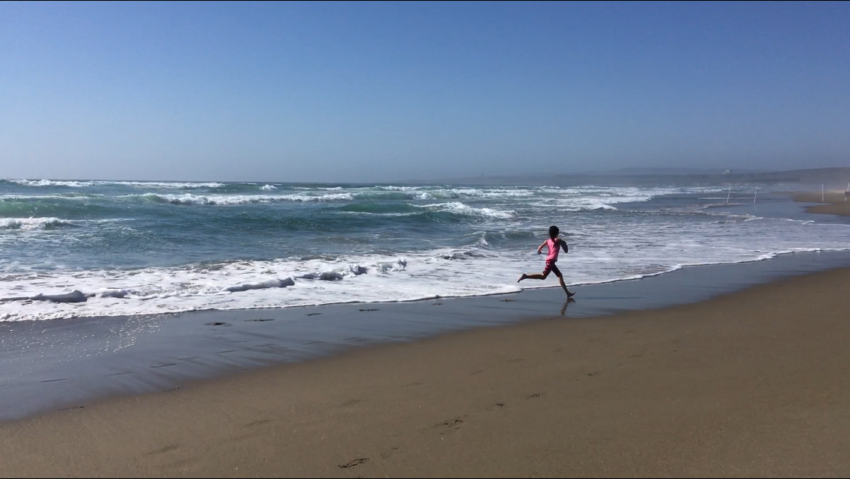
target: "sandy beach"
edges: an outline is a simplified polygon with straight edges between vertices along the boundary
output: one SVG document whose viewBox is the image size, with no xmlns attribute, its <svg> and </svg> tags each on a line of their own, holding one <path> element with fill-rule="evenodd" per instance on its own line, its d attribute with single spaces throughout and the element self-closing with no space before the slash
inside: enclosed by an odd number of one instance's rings
<svg viewBox="0 0 850 479">
<path fill-rule="evenodd" d="M 379 346 L 307 363 L 275 367 L 188 386 L 177 391 L 116 399 L 0 425 L 0 442 L 3 448 L 0 476 L 368 476 L 847 476 L 850 472 L 847 401 L 850 390 L 847 378 L 850 297 L 845 294 L 850 270 L 841 269 L 784 280 L 693 305 L 592 319 L 557 318 L 514 326 L 451 334 L 419 342 Z"/>
<path fill-rule="evenodd" d="M 793 195 L 794 200 L 799 202 L 814 203 L 823 203 L 821 204 L 807 207 L 806 211 L 809 213 L 820 214 L 829 214 L 845 216 L 850 216 L 850 198 L 846 197 L 844 192 L 829 191 L 822 195 L 821 192 L 812 192 L 798 193 Z"/>
<path fill-rule="evenodd" d="M 0 180 L 0 478 L 167 477 L 850 477 L 850 170 L 846 107 L 850 104 L 850 2 L 784 3 L 348 2 L 11 2 L 0 6 L 3 117 Z"/>
</svg>

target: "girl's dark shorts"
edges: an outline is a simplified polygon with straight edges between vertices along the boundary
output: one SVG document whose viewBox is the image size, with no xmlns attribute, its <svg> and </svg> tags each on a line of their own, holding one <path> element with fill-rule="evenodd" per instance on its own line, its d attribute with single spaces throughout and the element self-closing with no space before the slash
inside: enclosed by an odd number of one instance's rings
<svg viewBox="0 0 850 479">
<path fill-rule="evenodd" d="M 562 274 L 554 262 L 551 262 L 547 261 L 546 264 L 543 274 L 547 274 L 550 272 L 554 273 L 557 277 L 561 278 Z"/>
</svg>

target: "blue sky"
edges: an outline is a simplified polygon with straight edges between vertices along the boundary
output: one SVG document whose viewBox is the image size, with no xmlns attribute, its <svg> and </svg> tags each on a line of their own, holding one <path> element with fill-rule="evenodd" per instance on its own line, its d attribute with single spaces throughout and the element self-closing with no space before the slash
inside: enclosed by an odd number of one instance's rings
<svg viewBox="0 0 850 479">
<path fill-rule="evenodd" d="M 723 167 L 769 169 L 850 165 L 850 3 L 19 3 L 2 2 L 0 10 L 0 178 L 48 178 L 321 181 L 384 181 L 488 175 L 543 175 L 628 167 Z"/>
</svg>

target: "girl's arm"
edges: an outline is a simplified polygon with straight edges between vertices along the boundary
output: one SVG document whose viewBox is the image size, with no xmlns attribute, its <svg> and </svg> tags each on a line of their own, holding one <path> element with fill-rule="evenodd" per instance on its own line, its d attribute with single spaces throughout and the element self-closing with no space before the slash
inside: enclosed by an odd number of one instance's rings
<svg viewBox="0 0 850 479">
<path fill-rule="evenodd" d="M 563 239 L 559 241 L 561 241 L 561 245 L 563 249 L 564 253 L 568 253 L 568 246 L 566 242 Z"/>
<path fill-rule="evenodd" d="M 543 248 L 548 246 L 546 241 L 545 241 L 538 247 L 537 254 L 541 254 L 541 252 Z"/>
</svg>

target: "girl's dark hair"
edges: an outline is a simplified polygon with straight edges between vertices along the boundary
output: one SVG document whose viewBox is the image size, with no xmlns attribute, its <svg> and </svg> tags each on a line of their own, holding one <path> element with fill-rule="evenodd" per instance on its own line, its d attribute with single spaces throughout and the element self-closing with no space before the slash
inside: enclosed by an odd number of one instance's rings
<svg viewBox="0 0 850 479">
<path fill-rule="evenodd" d="M 550 237 L 554 239 L 555 238 L 559 235 L 559 228 L 556 226 L 550 226 L 549 231 L 549 233 Z"/>
</svg>

